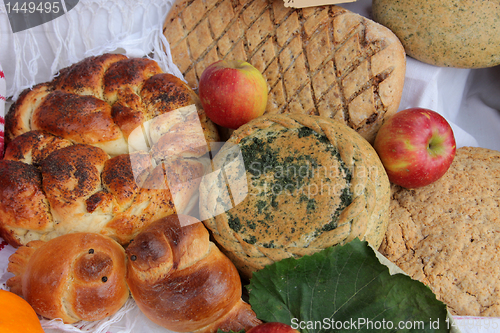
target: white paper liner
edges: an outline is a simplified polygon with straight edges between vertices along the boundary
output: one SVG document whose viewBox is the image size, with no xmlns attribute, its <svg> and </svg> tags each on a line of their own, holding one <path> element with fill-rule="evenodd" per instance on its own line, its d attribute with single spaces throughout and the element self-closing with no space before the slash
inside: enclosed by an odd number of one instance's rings
<svg viewBox="0 0 500 333">
<path fill-rule="evenodd" d="M 119 52 L 134 57 L 148 56 L 157 61 L 165 72 L 181 76 L 177 67 L 172 62 L 169 53 L 164 53 L 164 44 L 169 51 L 167 41 L 161 32 L 165 17 L 175 0 L 80 0 L 76 6 L 64 15 L 36 27 L 13 34 L 4 4 L 0 2 L 0 64 L 10 64 L 4 68 L 7 79 L 7 95 L 15 99 L 25 89 L 38 83 L 50 81 L 59 70 L 90 56 L 99 55 L 106 52 Z"/>
</svg>

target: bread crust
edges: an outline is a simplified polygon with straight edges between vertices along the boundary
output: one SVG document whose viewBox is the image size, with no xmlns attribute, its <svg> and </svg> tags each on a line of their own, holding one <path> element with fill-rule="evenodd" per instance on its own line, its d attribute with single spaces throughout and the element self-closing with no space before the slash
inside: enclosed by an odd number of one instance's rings
<svg viewBox="0 0 500 333">
<path fill-rule="evenodd" d="M 373 21 L 338 6 L 319 6 L 299 9 L 285 7 L 282 0 L 203 1 L 177 0 L 169 12 L 163 26 L 163 32 L 169 42 L 172 58 L 192 88 L 196 89 L 203 70 L 212 63 L 221 59 L 245 60 L 262 72 L 268 84 L 269 92 L 266 113 L 295 113 L 325 116 L 343 122 L 357 131 L 371 143 L 383 122 L 397 111 L 402 93 L 406 67 L 405 51 L 398 38 L 387 28 Z"/>
<path fill-rule="evenodd" d="M 358 134 L 347 126 L 327 118 L 294 114 L 280 115 L 266 115 L 250 122 L 236 130 L 214 159 L 215 171 L 205 177 L 200 185 L 200 213 L 204 223 L 211 231 L 215 240 L 244 276 L 248 278 L 256 271 L 281 259 L 311 254 L 327 247 L 346 243 L 357 237 L 367 241 L 375 247 L 379 246 L 387 227 L 390 193 L 389 181 L 382 164 L 372 146 Z"/>
<path fill-rule="evenodd" d="M 59 75 L 51 82 L 44 83 L 23 91 L 18 99 L 11 107 L 6 115 L 5 134 L 7 144 L 16 137 L 29 131 L 38 130 L 66 139 L 74 143 L 89 144 L 100 148 L 110 155 L 115 156 L 129 152 L 130 134 L 144 123 L 167 112 L 191 105 L 195 105 L 203 125 L 203 130 L 208 140 L 218 139 L 217 129 L 205 115 L 196 93 L 181 80 L 172 74 L 164 73 L 155 61 L 144 58 L 130 58 L 117 54 L 104 54 L 99 56 L 89 57 L 60 71 Z"/>
<path fill-rule="evenodd" d="M 221 327 L 237 331 L 255 326 L 260 322 L 248 305 L 241 300 L 241 282 L 237 270 L 228 258 L 223 255 L 214 243 L 210 242 L 208 232 L 201 222 L 192 217 L 171 215 L 151 224 L 135 238 L 126 251 L 128 258 L 128 272 L 127 281 L 135 301 L 143 313 L 154 322 L 170 330 L 181 332 L 215 332 Z"/>
<path fill-rule="evenodd" d="M 66 323 L 73 323 L 80 320 L 91 321 L 100 320 L 113 314 L 121 308 L 130 295 L 125 279 L 126 273 L 126 259 L 124 249 L 117 243 L 111 239 L 101 235 L 89 233 L 74 233 L 56 238 L 48 242 L 38 241 L 31 242 L 26 246 L 19 248 L 9 259 L 8 271 L 16 275 L 6 282 L 11 291 L 15 292 L 24 298 L 34 309 L 38 314 L 50 319 L 60 318 Z"/>
<path fill-rule="evenodd" d="M 393 186 L 388 230 L 379 251 L 413 278 L 425 283 L 435 293 L 437 298 L 446 304 L 451 314 L 458 316 L 471 316 L 496 317 L 500 315 L 500 307 L 497 300 L 500 295 L 500 286 L 498 281 L 500 256 L 498 250 L 500 242 L 499 232 L 500 198 L 498 194 L 500 190 L 500 152 L 488 149 L 476 147 L 462 147 L 457 149 L 456 156 L 449 170 L 437 181 L 424 187 L 408 190 L 397 186 Z"/>
<path fill-rule="evenodd" d="M 26 90 L 12 106 L 6 117 L 6 135 L 9 141 L 6 147 L 5 159 L 1 161 L 0 190 L 0 235 L 16 247 L 38 239 L 45 241 L 70 232 L 95 232 L 109 236 L 125 245 L 151 221 L 175 213 L 188 212 L 196 203 L 199 180 L 204 173 L 209 143 L 219 141 L 217 129 L 204 113 L 196 93 L 180 79 L 162 71 L 155 61 L 143 58 L 128 58 L 122 55 L 104 54 L 86 59 L 62 70 L 54 80 Z"/>
</svg>

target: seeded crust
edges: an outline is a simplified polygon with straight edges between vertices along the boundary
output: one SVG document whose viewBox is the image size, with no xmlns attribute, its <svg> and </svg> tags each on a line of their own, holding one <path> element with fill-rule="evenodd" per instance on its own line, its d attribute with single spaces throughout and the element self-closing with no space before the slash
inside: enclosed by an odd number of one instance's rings
<svg viewBox="0 0 500 333">
<path fill-rule="evenodd" d="M 165 21 L 163 32 L 169 42 L 173 59 L 192 88 L 196 89 L 202 72 L 209 64 L 220 59 L 231 59 L 246 60 L 262 72 L 268 83 L 269 95 L 266 113 L 299 113 L 329 117 L 345 123 L 360 133 L 363 137 L 372 142 L 383 121 L 396 112 L 400 102 L 405 74 L 405 51 L 398 38 L 388 28 L 338 6 L 323 6 L 298 9 L 284 7 L 283 0 L 242 0 L 238 1 L 224 0 L 179 0 L 174 4 Z"/>
<path fill-rule="evenodd" d="M 500 251 L 500 152 L 481 148 L 464 147 L 457 150 L 457 154 L 449 170 L 440 180 L 423 188 L 408 190 L 393 185 L 388 229 L 379 251 L 414 278 L 420 280 L 431 288 L 438 298 L 447 304 L 451 313 L 456 315 L 500 317 Z"/>
</svg>

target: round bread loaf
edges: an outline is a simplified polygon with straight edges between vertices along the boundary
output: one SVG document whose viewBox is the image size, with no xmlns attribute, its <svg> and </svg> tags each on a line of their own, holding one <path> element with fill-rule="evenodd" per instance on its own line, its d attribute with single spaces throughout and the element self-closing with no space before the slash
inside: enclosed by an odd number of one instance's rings
<svg viewBox="0 0 500 333">
<path fill-rule="evenodd" d="M 172 75 L 161 72 L 157 64 L 151 60 L 107 54 L 89 58 L 63 70 L 55 80 L 26 90 L 12 106 L 6 118 L 6 133 L 8 140 L 4 159 L 0 161 L 0 236 L 14 246 L 24 245 L 33 240 L 47 240 L 71 232 L 93 232 L 108 235 L 124 245 L 152 220 L 176 213 L 185 213 L 196 205 L 198 184 L 205 168 L 204 156 L 210 148 L 208 143 L 219 140 L 215 125 L 206 117 L 196 94 L 183 81 Z"/>
<path fill-rule="evenodd" d="M 15 275 L 6 282 L 11 291 L 23 297 L 33 308 L 40 315 L 49 319 L 61 318 L 65 323 L 73 323 L 81 320 L 92 321 L 103 319 L 117 312 L 124 304 L 129 296 L 129 291 L 126 281 L 126 260 L 124 248 L 110 238 L 101 235 L 89 233 L 73 233 L 53 239 L 47 242 L 39 241 L 34 241 L 17 249 L 9 259 L 8 271 Z"/>
<path fill-rule="evenodd" d="M 327 247 L 348 242 L 357 237 L 378 248 L 384 235 L 388 221 L 389 197 L 389 181 L 381 162 L 371 145 L 357 133 L 345 125 L 327 118 L 294 114 L 262 116 L 237 129 L 214 159 L 215 172 L 205 176 L 200 185 L 200 212 L 206 226 L 211 230 L 216 241 L 246 277 L 267 265 L 285 258 L 311 254 Z"/>
<path fill-rule="evenodd" d="M 374 20 L 389 28 L 398 36 L 405 48 L 407 55 L 429 64 L 440 66 L 464 68 L 478 68 L 491 67 L 500 64 L 500 22 L 498 14 L 500 10 L 500 3 L 496 1 L 452 0 L 428 0 L 424 1 L 402 0 L 398 1 L 384 0 L 373 0 L 372 9 Z"/>
<path fill-rule="evenodd" d="M 299 9 L 285 6 L 283 0 L 198 1 L 177 0 L 168 14 L 164 24 L 164 34 L 169 42 L 173 60 L 192 88 L 197 88 L 199 79 L 204 69 L 213 62 L 222 59 L 244 60 L 252 64 L 262 73 L 268 84 L 269 92 L 266 113 L 295 113 L 317 115 L 333 118 L 353 128 L 371 143 L 382 122 L 397 111 L 402 93 L 405 74 L 405 52 L 398 38 L 387 28 L 373 21 L 338 6 L 318 6 Z"/>
<path fill-rule="evenodd" d="M 388 230 L 379 251 L 408 274 L 429 286 L 441 301 L 447 304 L 449 311 L 454 315 L 496 317 L 500 316 L 500 306 L 498 302 L 500 295 L 500 254 L 498 250 L 500 243 L 500 153 L 489 149 L 470 147 L 463 147 L 458 149 L 451 167 L 443 177 L 434 183 L 421 188 L 409 190 L 397 186 L 393 186 Z"/>
</svg>

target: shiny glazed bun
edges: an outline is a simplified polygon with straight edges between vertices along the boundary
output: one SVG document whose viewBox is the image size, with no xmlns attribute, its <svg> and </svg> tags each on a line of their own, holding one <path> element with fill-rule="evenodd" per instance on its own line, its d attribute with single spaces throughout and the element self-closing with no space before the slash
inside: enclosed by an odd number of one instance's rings
<svg viewBox="0 0 500 333">
<path fill-rule="evenodd" d="M 163 73 L 155 61 L 143 58 L 130 58 L 115 54 L 105 54 L 100 56 L 90 57 L 61 71 L 53 81 L 38 85 L 23 92 L 6 115 L 6 150 L 4 160 L 0 160 L 0 236 L 16 247 L 34 240 L 48 240 L 71 232 L 92 232 L 110 236 L 124 246 L 151 221 L 176 213 L 188 213 L 196 204 L 199 181 L 206 169 L 211 142 L 220 141 L 215 126 L 206 116 L 195 92 L 174 75 Z"/>
<path fill-rule="evenodd" d="M 154 222 L 141 232 L 127 248 L 128 264 L 128 272 L 127 281 L 133 297 L 142 312 L 152 321 L 170 330 L 178 332 L 215 332 L 219 329 L 237 331 L 250 328 L 260 323 L 248 304 L 241 299 L 242 287 L 240 278 L 234 265 L 209 239 L 208 231 L 197 219 L 184 215 L 171 215 Z"/>
<path fill-rule="evenodd" d="M 39 315 L 51 319 L 60 318 L 66 323 L 73 323 L 81 320 L 90 321 L 100 320 L 117 312 L 123 305 L 129 297 L 129 291 L 125 280 L 126 272 L 126 259 L 123 247 L 113 240 L 101 235 L 89 233 L 74 233 L 55 238 L 47 242 L 39 241 L 34 241 L 25 246 L 20 247 L 9 259 L 8 271 L 16 275 L 8 280 L 7 285 L 11 291 L 23 297 L 34 309 Z"/>
</svg>

